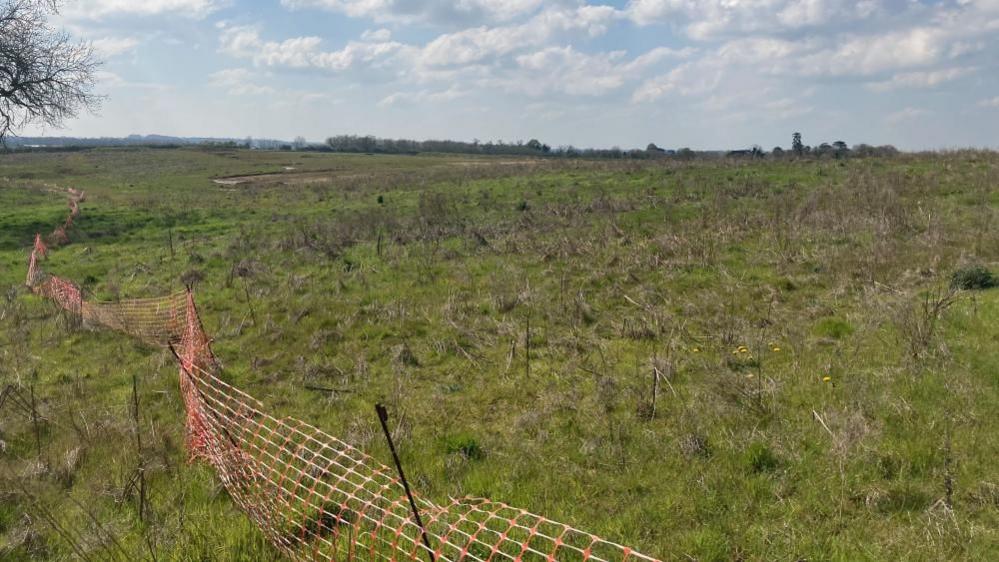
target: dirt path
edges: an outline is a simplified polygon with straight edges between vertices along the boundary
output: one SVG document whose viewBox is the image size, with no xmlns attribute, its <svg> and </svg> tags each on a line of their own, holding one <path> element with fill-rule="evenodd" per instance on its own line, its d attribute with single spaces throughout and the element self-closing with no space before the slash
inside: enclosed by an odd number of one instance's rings
<svg viewBox="0 0 999 562">
<path fill-rule="evenodd" d="M 300 184 L 308 184 L 325 182 L 335 179 L 354 179 L 374 176 L 386 172 L 404 172 L 410 168 L 396 167 L 390 168 L 376 172 L 357 172 L 353 170 L 333 169 L 302 171 L 297 171 L 292 167 L 285 166 L 282 172 L 220 177 L 212 180 L 216 185 L 231 186 L 254 183 L 286 182 Z M 495 166 L 530 165 L 538 162 L 538 160 L 527 159 L 509 160 L 486 160 L 471 159 L 467 160 L 456 160 L 424 167 L 419 169 L 442 168 L 468 168 L 486 166 Z"/>
</svg>

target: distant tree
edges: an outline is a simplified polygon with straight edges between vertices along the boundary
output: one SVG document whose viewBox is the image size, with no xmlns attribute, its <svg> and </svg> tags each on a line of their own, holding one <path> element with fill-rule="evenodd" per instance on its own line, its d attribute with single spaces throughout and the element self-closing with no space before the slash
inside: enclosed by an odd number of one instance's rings
<svg viewBox="0 0 999 562">
<path fill-rule="evenodd" d="M 6 146 L 5 139 L 10 135 L 16 135 L 22 127 L 35 123 L 59 128 L 66 120 L 76 116 L 81 109 L 96 110 L 102 98 L 92 92 L 100 62 L 90 44 L 73 41 L 66 32 L 53 29 L 48 22 L 48 16 L 58 13 L 59 0 L 5 0 L 0 7 L 0 145 Z"/>
<path fill-rule="evenodd" d="M 694 151 L 686 147 L 682 147 L 677 152 L 677 157 L 683 160 L 689 160 L 693 159 L 695 155 Z"/>
<path fill-rule="evenodd" d="M 775 157 L 781 157 L 784 155 L 784 151 L 780 146 L 776 146 L 772 149 L 771 154 Z"/>
<path fill-rule="evenodd" d="M 302 136 L 296 136 L 293 142 L 293 146 L 295 150 L 300 150 L 304 149 L 307 145 L 306 139 Z"/>
<path fill-rule="evenodd" d="M 844 141 L 838 140 L 833 143 L 832 145 L 835 152 L 835 157 L 838 159 L 843 158 L 848 155 L 849 149 L 847 145 Z"/>
<path fill-rule="evenodd" d="M 854 156 L 865 157 L 875 156 L 875 147 L 864 143 L 853 146 L 851 151 Z"/>
<path fill-rule="evenodd" d="M 543 144 L 539 140 L 531 138 L 526 144 L 526 147 L 532 150 L 541 151 L 543 148 Z"/>
<path fill-rule="evenodd" d="M 792 136 L 792 145 L 791 149 L 795 154 L 799 156 L 803 155 L 804 151 L 804 146 L 802 140 L 802 136 L 800 132 L 794 132 Z"/>
</svg>

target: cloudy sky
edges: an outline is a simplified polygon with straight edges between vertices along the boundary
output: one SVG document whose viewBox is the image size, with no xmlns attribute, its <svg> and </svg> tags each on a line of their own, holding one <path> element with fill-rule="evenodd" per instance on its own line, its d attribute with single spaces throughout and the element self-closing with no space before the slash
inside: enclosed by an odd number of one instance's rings
<svg viewBox="0 0 999 562">
<path fill-rule="evenodd" d="M 788 145 L 792 131 L 801 130 L 808 145 L 831 141 L 889 143 L 908 149 L 999 145 L 999 0 L 630 0 L 602 3 L 560 0 L 68 0 L 56 24 L 93 43 L 106 57 L 99 89 L 109 97 L 98 115 L 74 119 L 65 130 L 48 130 L 43 133 L 87 136 L 143 134 L 323 139 L 341 133 L 413 138 L 447 138 L 515 141 L 535 137 L 554 145 L 643 147 L 650 141 L 665 147 L 719 148 Z"/>
</svg>

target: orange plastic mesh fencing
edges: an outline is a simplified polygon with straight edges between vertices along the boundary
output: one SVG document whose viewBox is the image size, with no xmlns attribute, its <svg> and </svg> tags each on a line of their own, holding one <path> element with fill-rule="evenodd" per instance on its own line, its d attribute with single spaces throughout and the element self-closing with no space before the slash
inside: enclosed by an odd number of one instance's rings
<svg viewBox="0 0 999 562">
<path fill-rule="evenodd" d="M 62 308 L 77 315 L 81 315 L 82 303 L 82 295 L 79 287 L 72 282 L 53 276 L 45 275 L 41 275 L 41 280 L 37 282 L 32 288 L 35 293 L 48 298 L 54 301 Z"/>
<path fill-rule="evenodd" d="M 222 370 L 213 353 L 190 291 L 165 297 L 109 303 L 84 301 L 76 284 L 42 273 L 34 249 L 29 264 L 28 281 L 33 290 L 81 317 L 85 323 L 115 329 L 150 343 L 170 346 L 180 366 L 180 389 L 186 411 L 187 447 L 192 459 L 202 459 L 212 465 L 232 499 L 256 524 L 275 547 L 294 560 L 358 561 L 411 561 L 416 560 L 484 562 L 597 562 L 654 561 L 648 556 L 574 528 L 504 504 L 476 498 L 459 498 L 442 505 L 416 497 L 431 549 L 422 544 L 422 530 L 415 521 L 402 486 L 392 470 L 352 446 L 298 419 L 269 416 L 260 402 L 222 380 Z"/>
<path fill-rule="evenodd" d="M 48 253 L 48 249 L 42 240 L 40 234 L 36 234 L 34 242 L 34 251 L 39 258 L 46 258 Z"/>
<path fill-rule="evenodd" d="M 81 317 L 85 325 L 101 326 L 125 333 L 150 344 L 163 345 L 179 341 L 185 324 L 186 304 L 185 293 L 181 292 L 169 296 L 145 299 L 124 300 L 119 302 L 101 302 L 83 301 L 81 309 Z"/>
<path fill-rule="evenodd" d="M 28 267 L 25 284 L 29 287 L 34 287 L 40 280 L 41 271 L 37 263 L 38 259 L 38 253 L 37 249 L 33 249 L 30 255 Z"/>
<path fill-rule="evenodd" d="M 70 240 L 68 234 L 69 229 L 73 226 L 74 218 L 80 215 L 80 210 L 79 203 L 85 201 L 85 192 L 71 188 L 67 188 L 68 204 L 70 211 L 62 225 L 56 227 L 49 236 L 49 242 L 56 246 L 68 244 Z M 41 238 L 36 234 L 36 239 Z"/>
<path fill-rule="evenodd" d="M 212 464 L 235 502 L 251 517 L 274 545 L 295 560 L 422 560 L 484 562 L 499 561 L 601 561 L 654 560 L 630 549 L 520 509 L 483 499 L 461 498 L 442 506 L 417 498 L 432 550 L 427 552 L 402 487 L 389 468 L 333 436 L 294 418 L 275 418 L 264 412 L 259 402 L 205 370 L 196 368 L 180 373 L 188 387 L 202 434 L 198 439 L 199 455 Z"/>
<path fill-rule="evenodd" d="M 65 226 L 59 226 L 53 230 L 49 237 L 50 244 L 56 246 L 65 245 L 69 243 L 69 238 Z"/>
</svg>

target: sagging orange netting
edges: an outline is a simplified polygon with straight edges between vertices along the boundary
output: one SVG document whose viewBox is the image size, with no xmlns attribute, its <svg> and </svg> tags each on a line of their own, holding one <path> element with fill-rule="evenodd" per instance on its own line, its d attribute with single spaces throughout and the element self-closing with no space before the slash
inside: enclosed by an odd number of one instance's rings
<svg viewBox="0 0 999 562">
<path fill-rule="evenodd" d="M 49 243 L 54 246 L 64 245 L 70 243 L 68 232 L 73 225 L 74 219 L 79 216 L 80 212 L 79 204 L 86 200 L 85 192 L 68 187 L 67 192 L 69 212 L 63 223 L 55 228 L 49 236 Z M 36 235 L 36 246 L 41 243 L 40 236 Z M 45 244 L 42 244 L 43 249 Z"/>
<path fill-rule="evenodd" d="M 577 529 L 501 503 L 467 497 L 441 505 L 416 497 L 430 546 L 425 546 L 402 485 L 391 469 L 339 439 L 297 419 L 269 416 L 260 402 L 220 379 L 221 371 L 199 317 L 191 291 L 166 297 L 109 303 L 84 300 L 77 285 L 40 271 L 38 240 L 31 254 L 27 283 L 34 292 L 51 299 L 89 325 L 112 328 L 153 344 L 169 346 L 180 366 L 180 388 L 186 410 L 187 445 L 190 457 L 204 460 L 212 465 L 232 498 L 257 525 L 273 545 L 294 560 L 372 560 L 404 561 L 419 560 L 483 562 L 597 562 L 652 561 L 652 558 Z"/>
</svg>

